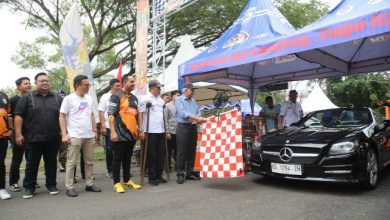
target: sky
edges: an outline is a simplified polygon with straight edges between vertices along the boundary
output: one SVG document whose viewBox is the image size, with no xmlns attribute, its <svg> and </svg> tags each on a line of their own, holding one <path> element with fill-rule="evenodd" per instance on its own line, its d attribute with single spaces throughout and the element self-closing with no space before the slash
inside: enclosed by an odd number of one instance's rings
<svg viewBox="0 0 390 220">
<path fill-rule="evenodd" d="M 26 28 L 23 22 L 28 18 L 21 14 L 17 14 L 10 12 L 8 8 L 4 7 L 0 7 L 0 26 L 3 32 L 0 36 L 0 65 L 2 72 L 2 77 L 0 81 L 0 89 L 7 87 L 15 87 L 14 81 L 18 78 L 24 76 L 30 77 L 31 80 L 36 73 L 41 70 L 26 70 L 19 68 L 16 64 L 11 61 L 11 57 L 16 54 L 18 48 L 19 42 L 31 42 L 37 37 L 41 35 L 38 32 L 30 28 Z M 321 0 L 329 4 L 331 8 L 335 6 L 341 0 Z M 307 0 L 301 0 L 304 1 L 309 1 Z"/>
</svg>

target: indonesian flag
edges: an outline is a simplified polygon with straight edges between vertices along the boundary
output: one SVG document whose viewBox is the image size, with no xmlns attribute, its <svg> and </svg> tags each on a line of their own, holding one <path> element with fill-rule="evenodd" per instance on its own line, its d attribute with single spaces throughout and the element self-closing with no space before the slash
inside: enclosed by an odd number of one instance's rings
<svg viewBox="0 0 390 220">
<path fill-rule="evenodd" d="M 223 178 L 240 177 L 244 175 L 243 165 L 242 142 L 242 135 L 241 124 L 242 117 L 239 111 L 232 111 L 221 114 L 219 117 L 214 116 L 209 118 L 209 120 L 203 125 L 200 146 L 200 155 L 201 177 L 206 178 Z"/>
<path fill-rule="evenodd" d="M 117 75 L 117 78 L 120 82 L 120 86 L 122 89 L 122 62 L 120 62 Z"/>
</svg>

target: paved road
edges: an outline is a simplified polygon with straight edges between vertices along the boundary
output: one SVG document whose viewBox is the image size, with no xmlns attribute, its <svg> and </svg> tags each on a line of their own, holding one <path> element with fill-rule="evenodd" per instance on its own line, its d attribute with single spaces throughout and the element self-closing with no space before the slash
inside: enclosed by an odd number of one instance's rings
<svg viewBox="0 0 390 220">
<path fill-rule="evenodd" d="M 117 194 L 113 192 L 111 180 L 105 178 L 103 162 L 98 162 L 95 171 L 96 185 L 103 188 L 103 193 L 88 193 L 83 191 L 84 185 L 83 180 L 76 184 L 76 188 L 79 192 L 79 198 L 68 198 L 64 192 L 64 176 L 61 172 L 58 177 L 58 187 L 61 191 L 60 195 L 50 196 L 43 187 L 37 190 L 36 198 L 28 200 L 23 200 L 20 193 L 12 193 L 13 199 L 5 201 L 0 201 L 0 220 L 27 219 L 51 219 L 65 219 L 69 220 L 82 219 L 212 219 L 303 219 L 362 219 L 379 220 L 390 219 L 390 169 L 386 169 L 379 187 L 373 191 L 363 191 L 355 187 L 344 185 L 287 181 L 264 178 L 251 174 L 242 178 L 225 180 L 204 180 L 200 182 L 188 181 L 183 185 L 179 185 L 173 180 L 166 184 L 155 187 L 147 185 L 142 190 L 130 190 L 123 194 Z M 44 180 L 40 173 L 39 185 L 44 185 Z M 139 173 L 133 170 L 137 183 Z"/>
</svg>

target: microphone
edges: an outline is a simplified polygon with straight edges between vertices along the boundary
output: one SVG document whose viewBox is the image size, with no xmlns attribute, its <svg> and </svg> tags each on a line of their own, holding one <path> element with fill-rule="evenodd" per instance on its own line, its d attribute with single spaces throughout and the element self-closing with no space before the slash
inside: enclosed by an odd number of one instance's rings
<svg viewBox="0 0 390 220">
<path fill-rule="evenodd" d="M 152 105 L 152 103 L 151 102 L 147 102 L 146 104 L 146 108 L 150 108 Z"/>
</svg>

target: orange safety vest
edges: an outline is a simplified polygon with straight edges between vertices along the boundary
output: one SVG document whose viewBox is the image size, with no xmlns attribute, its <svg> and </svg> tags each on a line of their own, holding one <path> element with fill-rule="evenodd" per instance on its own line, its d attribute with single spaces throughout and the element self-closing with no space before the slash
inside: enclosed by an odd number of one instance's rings
<svg viewBox="0 0 390 220">
<path fill-rule="evenodd" d="M 390 107 L 386 106 L 385 107 L 385 115 L 386 119 L 389 119 L 390 121 Z M 386 103 L 389 104 L 390 104 L 390 100 L 387 100 Z"/>
</svg>

